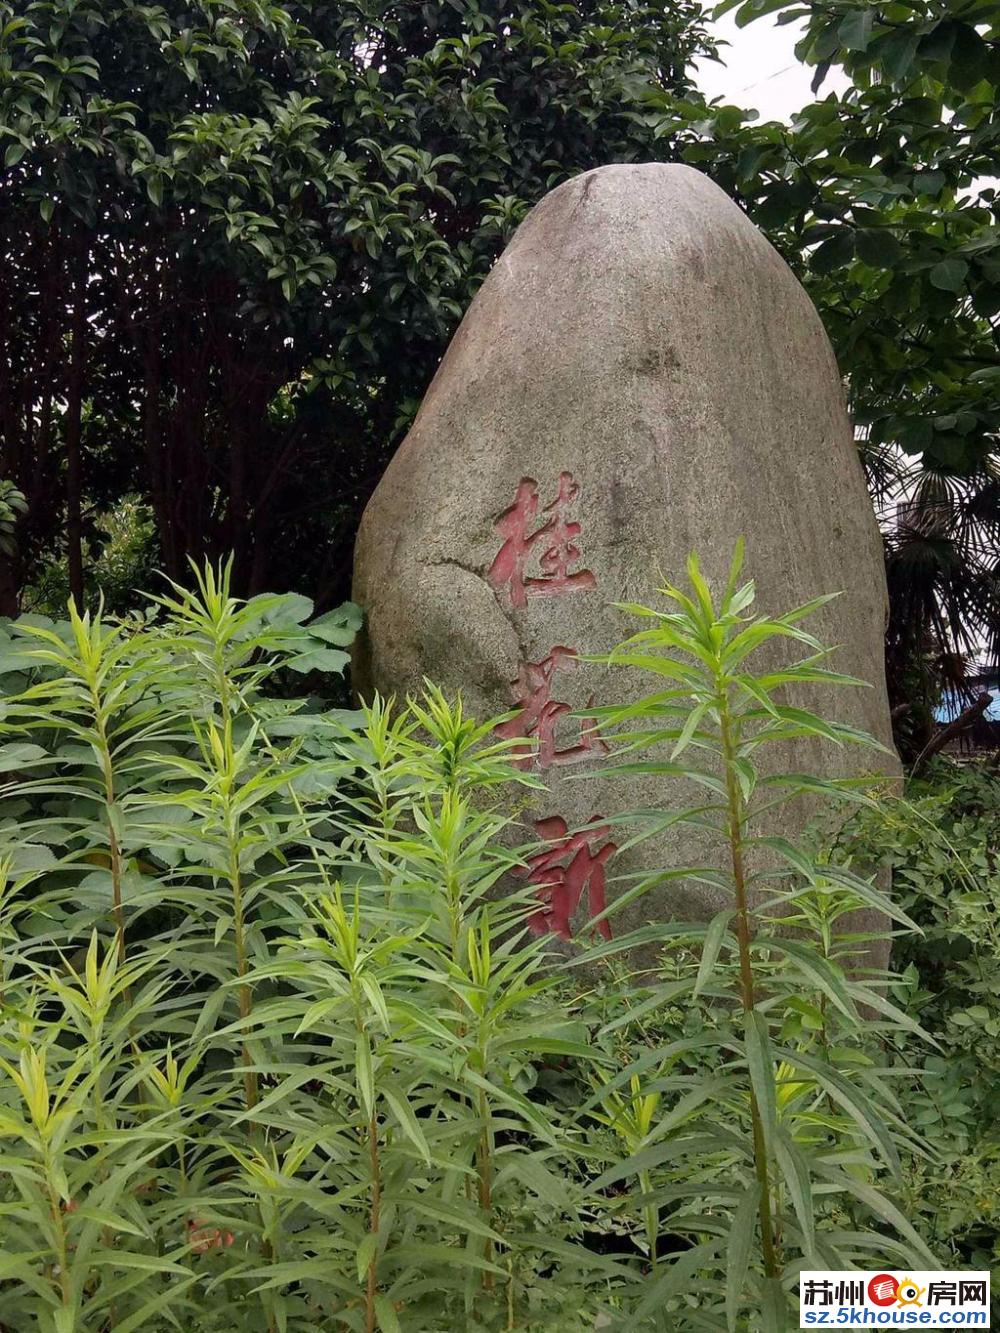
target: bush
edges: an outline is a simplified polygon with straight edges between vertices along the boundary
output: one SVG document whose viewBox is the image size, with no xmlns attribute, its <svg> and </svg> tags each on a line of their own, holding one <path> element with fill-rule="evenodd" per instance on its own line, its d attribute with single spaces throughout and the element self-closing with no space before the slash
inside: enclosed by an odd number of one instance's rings
<svg viewBox="0 0 1000 1333">
<path fill-rule="evenodd" d="M 896 943 L 895 960 L 901 975 L 896 994 L 932 1037 L 936 1048 L 903 1051 L 922 1066 L 922 1078 L 907 1093 L 907 1116 L 934 1148 L 934 1156 L 907 1161 L 905 1202 L 910 1216 L 919 1217 L 927 1234 L 950 1254 L 952 1266 L 988 1270 L 1000 1261 L 1000 1051 L 1000 878 L 997 861 L 1000 808 L 1000 777 L 993 763 L 961 765 L 939 758 L 925 780 L 913 782 L 905 800 L 884 803 L 851 826 L 841 844 L 851 855 L 877 860 L 892 873 L 896 900 L 919 924 L 922 933 L 903 935 Z"/>
<path fill-rule="evenodd" d="M 665 676 L 670 686 L 602 718 L 617 763 L 650 765 L 701 782 L 710 794 L 702 809 L 651 816 L 696 820 L 721 839 L 718 864 L 685 872 L 730 887 L 734 905 L 708 924 L 652 923 L 641 938 L 663 950 L 656 972 L 636 979 L 617 960 L 631 936 L 583 953 L 598 982 L 558 965 L 536 933 L 537 889 L 507 889 L 521 858 L 498 798 L 511 783 L 532 783 L 509 759 L 516 746 L 430 688 L 422 699 L 346 712 L 289 693 L 288 673 L 339 672 L 358 617 L 352 607 L 312 621 L 309 603 L 293 596 L 233 600 L 225 573 L 202 572 L 195 593 L 173 588 L 131 621 L 22 619 L 0 649 L 7 784 L 0 807 L 3 963 L 0 1026 L 0 1133 L 3 1137 L 3 1327 L 19 1330 L 408 1330 L 574 1330 L 625 1319 L 636 1328 L 783 1329 L 799 1268 L 933 1259 L 880 1182 L 920 1146 L 906 1126 L 874 1040 L 912 1027 L 869 977 L 843 967 L 858 944 L 840 923 L 861 901 L 893 911 L 866 879 L 772 839 L 780 871 L 749 867 L 758 804 L 798 793 L 802 779 L 757 783 L 757 750 L 807 730 L 844 744 L 865 739 L 779 702 L 785 683 L 837 682 L 796 613 L 752 618 L 753 584 L 738 584 L 739 561 L 717 608 L 693 561 L 691 596 L 670 588 L 650 630 L 611 655 L 623 668 Z M 805 660 L 753 675 L 750 654 L 774 637 L 806 643 Z M 643 838 L 650 816 L 620 815 Z M 811 782 L 811 790 L 843 795 L 843 784 Z M 628 896 L 672 873 L 652 871 Z"/>
</svg>

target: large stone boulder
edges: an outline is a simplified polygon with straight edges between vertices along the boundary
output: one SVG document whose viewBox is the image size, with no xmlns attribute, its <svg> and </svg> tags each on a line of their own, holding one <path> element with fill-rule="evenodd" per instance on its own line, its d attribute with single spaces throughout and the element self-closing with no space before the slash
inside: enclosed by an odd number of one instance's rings
<svg viewBox="0 0 1000 1333">
<path fill-rule="evenodd" d="M 627 807 L 674 806 L 694 797 L 666 778 L 575 780 L 603 760 L 600 746 L 572 711 L 619 700 L 655 683 L 577 660 L 579 654 L 605 651 L 637 627 L 611 604 L 654 599 L 658 579 L 683 584 L 686 556 L 695 549 L 710 580 L 723 581 L 737 538 L 744 535 L 760 608 L 779 613 L 822 592 L 844 591 L 811 626 L 826 642 L 841 645 L 833 665 L 875 686 L 800 698 L 892 745 L 882 658 L 886 595 L 881 546 L 845 409 L 843 388 L 829 343 L 811 301 L 777 253 L 722 191 L 694 169 L 657 164 L 602 167 L 558 187 L 531 212 L 491 273 L 459 327 L 413 425 L 365 511 L 357 547 L 354 591 L 368 618 L 355 660 L 356 687 L 403 695 L 430 677 L 484 718 L 520 705 L 524 711 L 504 732 L 530 738 L 521 760 L 549 782 L 546 794 L 517 795 L 525 839 L 539 842 L 527 872 L 540 891 L 536 926 L 566 936 L 615 895 L 615 876 L 652 864 L 686 865 L 706 854 L 680 832 L 607 863 L 615 840 L 600 820 Z M 719 908 L 713 889 L 674 880 L 657 889 L 613 919 L 615 934 L 650 919 L 702 916 Z M 780 766 L 832 775 L 896 766 L 883 755 L 804 742 L 787 745 Z"/>
</svg>

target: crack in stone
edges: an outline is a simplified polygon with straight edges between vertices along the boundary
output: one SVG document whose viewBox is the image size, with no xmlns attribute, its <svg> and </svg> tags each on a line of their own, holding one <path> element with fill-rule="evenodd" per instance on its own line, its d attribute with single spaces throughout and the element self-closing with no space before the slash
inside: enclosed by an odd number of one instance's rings
<svg viewBox="0 0 1000 1333">
<path fill-rule="evenodd" d="M 452 567 L 470 575 L 488 587 L 497 610 L 514 636 L 518 650 L 517 660 L 518 664 L 529 661 L 529 648 L 520 627 L 512 617 L 505 613 L 503 608 L 497 599 L 493 588 L 483 571 L 454 558 L 445 557 L 439 559 L 422 561 L 429 568 Z"/>
<path fill-rule="evenodd" d="M 441 558 L 441 559 L 422 561 L 428 567 L 451 567 L 458 568 L 490 586 L 485 574 L 479 569 L 466 564 L 456 558 Z"/>
</svg>

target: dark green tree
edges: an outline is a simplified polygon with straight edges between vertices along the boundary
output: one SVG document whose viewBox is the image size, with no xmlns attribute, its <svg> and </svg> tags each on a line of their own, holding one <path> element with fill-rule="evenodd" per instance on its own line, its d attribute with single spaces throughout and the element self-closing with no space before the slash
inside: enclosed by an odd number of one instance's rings
<svg viewBox="0 0 1000 1333">
<path fill-rule="evenodd" d="M 1000 4 L 995 0 L 920 0 L 882 4 L 860 0 L 725 0 L 718 11 L 735 10 L 740 24 L 777 12 L 781 21 L 806 20 L 798 56 L 815 66 L 815 100 L 789 126 L 749 123 L 732 107 L 715 115 L 723 134 L 693 150 L 795 265 L 826 322 L 849 386 L 850 402 L 873 494 L 883 505 L 903 496 L 901 515 L 886 539 L 891 606 L 887 661 L 893 702 L 930 695 L 944 682 L 953 683 L 956 660 L 986 644 L 995 660 L 1000 649 L 1000 496 L 997 445 L 1000 396 L 1000 200 L 995 177 L 1000 130 Z M 834 65 L 850 77 L 846 93 L 824 93 L 825 79 Z"/>
<path fill-rule="evenodd" d="M 690 61 L 710 48 L 697 0 L 502 4 L 489 0 L 388 3 L 383 0 L 167 0 L 162 4 L 115 0 L 0 0 L 0 246 L 0 354 L 8 367 L 0 385 L 0 473 L 27 496 L 17 555 L 5 561 L 0 610 L 11 612 L 41 558 L 64 558 L 73 594 L 84 597 L 88 544 L 117 498 L 133 492 L 151 506 L 162 566 L 182 576 L 186 558 L 235 551 L 237 584 L 246 591 L 295 583 L 327 602 L 344 593 L 356 518 L 431 377 L 448 337 L 515 224 L 559 180 L 604 162 L 673 157 L 693 134 L 677 116 L 670 136 L 646 106 L 650 92 L 671 100 L 687 92 Z"/>
</svg>

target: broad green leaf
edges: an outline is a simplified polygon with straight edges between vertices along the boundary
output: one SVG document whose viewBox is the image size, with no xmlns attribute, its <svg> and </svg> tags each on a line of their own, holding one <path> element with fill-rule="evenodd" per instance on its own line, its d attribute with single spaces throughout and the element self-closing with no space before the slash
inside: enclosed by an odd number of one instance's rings
<svg viewBox="0 0 1000 1333">
<path fill-rule="evenodd" d="M 956 255 L 951 255 L 935 264 L 930 270 L 929 279 L 932 285 L 941 290 L 958 293 L 964 290 L 969 270 L 967 261 Z"/>
<path fill-rule="evenodd" d="M 838 27 L 838 35 L 846 48 L 852 51 L 865 51 L 872 37 L 875 10 L 866 3 L 849 11 Z"/>
</svg>

